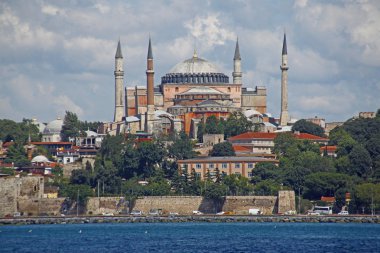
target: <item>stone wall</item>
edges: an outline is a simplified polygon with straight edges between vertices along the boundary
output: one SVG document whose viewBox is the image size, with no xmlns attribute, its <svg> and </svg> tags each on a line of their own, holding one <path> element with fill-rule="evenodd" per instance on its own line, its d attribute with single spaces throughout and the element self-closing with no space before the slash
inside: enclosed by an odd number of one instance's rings
<svg viewBox="0 0 380 253">
<path fill-rule="evenodd" d="M 44 190 L 44 178 L 41 176 L 33 176 L 29 177 L 23 177 L 19 178 L 20 180 L 18 196 L 18 198 L 43 198 Z"/>
<path fill-rule="evenodd" d="M 77 163 L 72 163 L 63 165 L 63 177 L 68 178 L 70 178 L 71 175 L 73 170 L 82 169 L 82 164 L 79 162 L 75 162 Z"/>
<path fill-rule="evenodd" d="M 161 209 L 165 213 L 176 212 L 182 215 L 190 215 L 193 211 L 198 210 L 205 213 L 208 213 L 214 210 L 213 202 L 209 200 L 205 200 L 203 197 L 195 196 L 151 196 L 147 197 L 138 198 L 135 202 L 133 210 L 141 210 L 144 214 L 148 214 L 151 209 Z"/>
<path fill-rule="evenodd" d="M 246 215 L 249 213 L 249 209 L 260 209 L 261 213 L 265 215 L 269 215 L 275 213 L 276 209 L 277 197 L 275 196 L 227 196 L 224 204 L 222 210 L 226 212 L 232 212 L 237 215 Z"/>
<path fill-rule="evenodd" d="M 18 210 L 22 216 L 39 216 L 37 215 L 46 216 L 46 215 L 53 216 L 58 216 L 60 215 L 62 210 L 61 210 L 65 200 L 65 198 L 57 198 L 53 199 L 41 198 L 32 198 L 28 199 L 21 199 L 17 200 Z"/>
<path fill-rule="evenodd" d="M 124 198 L 120 197 L 91 197 L 93 198 L 89 198 L 87 203 L 86 210 L 87 214 L 100 215 L 104 213 L 112 213 L 116 214 L 130 211 L 128 209 L 129 202 L 126 202 Z"/>
<path fill-rule="evenodd" d="M 13 216 L 14 212 L 18 211 L 17 210 L 17 189 L 16 185 L 19 180 L 18 178 L 0 178 L 0 217 L 9 216 Z"/>
<path fill-rule="evenodd" d="M 9 215 L 13 216 L 14 213 L 19 211 L 18 208 L 18 200 L 24 199 L 35 198 L 42 198 L 44 191 L 44 178 L 40 176 L 32 176 L 30 177 L 24 177 L 18 178 L 12 177 L 0 178 L 0 217 L 9 216 Z"/>
<path fill-rule="evenodd" d="M 295 192 L 293 191 L 289 191 L 281 190 L 283 191 L 279 191 L 278 196 L 279 196 L 278 205 L 278 213 L 283 214 L 284 214 L 288 211 L 294 211 L 296 210 L 295 201 Z"/>
</svg>

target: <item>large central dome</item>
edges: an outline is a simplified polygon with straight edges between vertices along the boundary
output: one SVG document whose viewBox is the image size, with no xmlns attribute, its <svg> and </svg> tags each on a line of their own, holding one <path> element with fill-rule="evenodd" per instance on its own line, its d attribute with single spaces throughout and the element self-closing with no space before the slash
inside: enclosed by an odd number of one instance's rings
<svg viewBox="0 0 380 253">
<path fill-rule="evenodd" d="M 161 78 L 161 84 L 176 84 L 180 83 L 187 84 L 198 84 L 202 85 L 211 84 L 224 84 L 229 82 L 229 78 L 225 74 L 221 73 L 215 65 L 211 63 L 204 59 L 197 57 L 196 53 L 194 53 L 193 57 L 182 62 L 174 66 L 166 75 Z"/>
<path fill-rule="evenodd" d="M 193 57 L 175 65 L 170 71 L 169 73 L 201 73 L 220 73 L 220 72 L 217 67 L 213 64 L 204 59 L 200 58 L 195 55 Z"/>
</svg>

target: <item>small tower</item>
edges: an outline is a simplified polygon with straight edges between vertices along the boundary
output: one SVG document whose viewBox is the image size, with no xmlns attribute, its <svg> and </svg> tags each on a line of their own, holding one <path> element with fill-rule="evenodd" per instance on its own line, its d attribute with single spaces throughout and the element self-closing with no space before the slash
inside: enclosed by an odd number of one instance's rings
<svg viewBox="0 0 380 253">
<path fill-rule="evenodd" d="M 287 51 L 286 34 L 284 33 L 283 45 L 282 52 L 282 63 L 280 67 L 281 71 L 281 106 L 280 125 L 282 126 L 286 126 L 289 121 L 288 104 L 288 99 L 287 82 L 288 76 L 287 71 L 289 68 L 288 66 Z"/>
<path fill-rule="evenodd" d="M 116 53 L 115 56 L 115 69 L 114 73 L 115 77 L 115 105 L 114 122 L 118 122 L 122 121 L 125 115 L 124 112 L 125 112 L 123 94 L 123 79 L 124 75 L 123 66 L 123 58 L 121 50 L 120 40 L 119 40 Z"/>
<path fill-rule="evenodd" d="M 237 38 L 235 50 L 234 59 L 233 58 L 234 66 L 234 71 L 232 72 L 233 80 L 233 84 L 242 84 L 242 79 L 241 62 L 241 58 L 239 49 L 238 38 Z"/>
<path fill-rule="evenodd" d="M 147 68 L 146 72 L 147 78 L 147 106 L 146 127 L 146 132 L 150 133 L 151 134 L 153 133 L 154 123 L 154 77 L 153 60 L 153 56 L 151 44 L 151 38 L 149 37 L 148 53 L 147 58 Z"/>
</svg>

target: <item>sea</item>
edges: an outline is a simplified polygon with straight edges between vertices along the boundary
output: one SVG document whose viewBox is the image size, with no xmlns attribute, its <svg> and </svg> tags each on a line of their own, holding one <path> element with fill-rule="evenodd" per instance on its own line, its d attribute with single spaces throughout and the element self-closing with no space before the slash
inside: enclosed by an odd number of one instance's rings
<svg viewBox="0 0 380 253">
<path fill-rule="evenodd" d="M 316 252 L 321 253 L 330 252 L 334 253 L 343 252 L 380 252 L 380 225 L 376 224 L 336 223 L 198 223 L 149 223 L 83 224 L 30 225 L 8 226 L 0 226 L 0 252 L 139 252 L 269 252 Z"/>
</svg>

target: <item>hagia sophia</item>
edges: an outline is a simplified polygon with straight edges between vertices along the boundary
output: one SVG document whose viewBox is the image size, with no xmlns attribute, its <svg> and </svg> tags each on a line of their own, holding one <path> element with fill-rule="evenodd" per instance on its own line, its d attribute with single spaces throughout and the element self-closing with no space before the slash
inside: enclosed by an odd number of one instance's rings
<svg viewBox="0 0 380 253">
<path fill-rule="evenodd" d="M 154 62 L 151 39 L 149 38 L 146 75 L 147 86 L 124 87 L 124 80 L 123 57 L 120 40 L 117 46 L 115 57 L 115 104 L 114 121 L 103 125 L 101 132 L 113 135 L 119 133 L 139 133 L 153 134 L 184 131 L 195 139 L 197 135 L 197 125 L 213 114 L 218 118 L 227 118 L 232 112 L 241 111 L 247 118 L 263 124 L 264 128 L 268 126 L 273 132 L 279 124 L 285 127 L 289 120 L 287 108 L 287 56 L 286 35 L 284 34 L 281 69 L 282 73 L 281 85 L 282 89 L 281 106 L 281 116 L 279 122 L 274 119 L 267 112 L 267 91 L 265 86 L 257 86 L 253 89 L 243 85 L 242 78 L 242 66 L 238 39 L 236 43 L 233 59 L 232 83 L 229 76 L 221 72 L 216 65 L 198 56 L 195 49 L 191 58 L 185 60 L 175 65 L 168 73 L 161 77 L 161 82 L 158 86 L 154 84 Z"/>
</svg>

